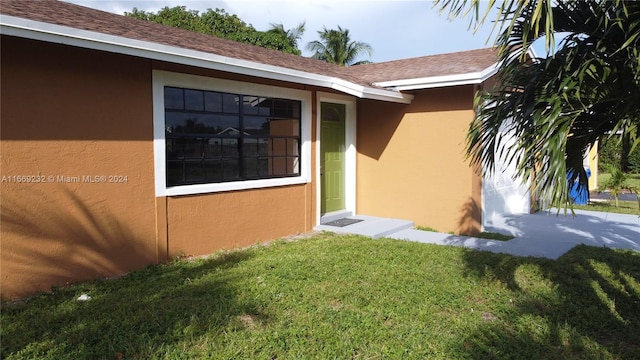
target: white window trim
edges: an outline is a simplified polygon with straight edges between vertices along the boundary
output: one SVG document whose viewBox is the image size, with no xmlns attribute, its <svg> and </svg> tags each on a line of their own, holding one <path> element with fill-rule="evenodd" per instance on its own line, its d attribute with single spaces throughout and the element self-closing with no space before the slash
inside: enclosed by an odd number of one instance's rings
<svg viewBox="0 0 640 360">
<path fill-rule="evenodd" d="M 321 102 L 328 102 L 346 105 L 345 134 L 345 210 L 356 214 L 356 135 L 357 125 L 356 98 L 338 94 L 319 92 L 317 94 L 317 107 L 318 111 L 317 124 L 317 144 L 315 172 L 318 180 L 316 188 L 316 215 L 316 225 L 320 225 L 321 217 L 321 204 L 322 198 L 321 194 L 320 173 L 321 138 L 320 134 L 321 128 Z"/>
<path fill-rule="evenodd" d="M 156 196 L 171 196 L 210 193 L 291 185 L 307 183 L 311 182 L 311 140 L 312 96 L 310 91 L 300 90 L 199 76 L 155 70 L 152 75 L 153 99 L 154 158 L 155 182 L 155 190 Z M 248 95 L 280 98 L 301 101 L 301 149 L 300 160 L 302 165 L 300 169 L 300 176 L 280 178 L 238 181 L 218 183 L 186 185 L 167 187 L 166 182 L 166 156 L 164 90 L 164 86 L 171 86 L 194 89 L 227 92 Z"/>
</svg>

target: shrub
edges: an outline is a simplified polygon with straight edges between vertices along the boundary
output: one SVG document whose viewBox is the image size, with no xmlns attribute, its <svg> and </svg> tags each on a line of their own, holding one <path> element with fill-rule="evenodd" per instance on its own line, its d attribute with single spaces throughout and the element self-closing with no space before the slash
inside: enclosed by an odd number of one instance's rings
<svg viewBox="0 0 640 360">
<path fill-rule="evenodd" d="M 640 173 L 640 145 L 635 147 L 626 157 L 623 157 L 623 143 L 618 135 L 603 138 L 600 142 L 598 151 L 599 155 L 599 171 L 603 172 L 607 172 L 612 166 L 620 168 L 626 172 L 630 172 Z"/>
<path fill-rule="evenodd" d="M 603 172 L 607 172 L 611 167 L 615 167 L 620 166 L 622 145 L 617 136 L 610 137 L 606 137 L 601 140 L 599 144 L 598 154 L 599 156 L 599 171 Z"/>
<path fill-rule="evenodd" d="M 640 174 L 640 145 L 638 145 L 631 153 L 629 156 L 628 160 L 629 170 L 635 173 Z"/>
</svg>

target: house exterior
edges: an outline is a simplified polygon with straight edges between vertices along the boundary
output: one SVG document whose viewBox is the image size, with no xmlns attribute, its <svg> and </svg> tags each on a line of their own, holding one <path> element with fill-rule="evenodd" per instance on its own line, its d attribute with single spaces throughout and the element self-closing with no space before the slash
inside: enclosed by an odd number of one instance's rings
<svg viewBox="0 0 640 360">
<path fill-rule="evenodd" d="M 488 202 L 496 196 L 464 157 L 464 142 L 467 128 L 474 115 L 473 93 L 489 83 L 496 70 L 496 56 L 491 48 L 344 68 L 309 59 L 151 23 L 57 1 L 3 1 L 1 10 L 1 121 L 0 125 L 1 175 L 1 290 L 3 298 L 22 296 L 68 282 L 120 274 L 182 255 L 201 255 L 313 230 L 326 214 L 338 211 L 406 219 L 444 231 L 471 233 L 481 230 Z M 518 206 L 510 207 L 498 201 L 489 205 L 495 213 L 527 212 L 530 207 L 529 192 L 515 182 L 507 187 L 518 196 Z"/>
</svg>

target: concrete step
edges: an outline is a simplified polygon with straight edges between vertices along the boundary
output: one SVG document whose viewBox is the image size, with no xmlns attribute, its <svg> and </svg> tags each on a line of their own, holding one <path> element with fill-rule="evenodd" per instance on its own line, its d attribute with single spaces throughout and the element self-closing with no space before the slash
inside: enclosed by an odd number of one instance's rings
<svg viewBox="0 0 640 360">
<path fill-rule="evenodd" d="M 339 210 L 341 211 L 336 211 L 324 214 L 321 216 L 320 223 L 323 224 L 337 220 L 350 217 L 353 215 L 353 212 L 346 210 Z"/>
<path fill-rule="evenodd" d="M 355 215 L 348 218 L 362 220 L 360 222 L 342 227 L 330 226 L 323 224 L 315 227 L 315 230 L 328 231 L 339 233 L 344 233 L 361 235 L 373 238 L 378 238 L 385 237 L 389 235 L 406 229 L 410 229 L 414 227 L 414 222 L 407 220 L 392 219 L 361 215 Z"/>
</svg>

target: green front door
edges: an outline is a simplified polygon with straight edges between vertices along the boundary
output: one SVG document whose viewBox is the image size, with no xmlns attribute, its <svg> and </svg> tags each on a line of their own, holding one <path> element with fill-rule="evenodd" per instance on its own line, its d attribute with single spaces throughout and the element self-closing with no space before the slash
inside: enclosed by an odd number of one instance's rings
<svg viewBox="0 0 640 360">
<path fill-rule="evenodd" d="M 321 105 L 321 132 L 320 136 L 321 140 L 321 212 L 322 214 L 345 209 L 345 129 L 346 105 L 342 104 L 329 103 L 323 102 Z"/>
</svg>

